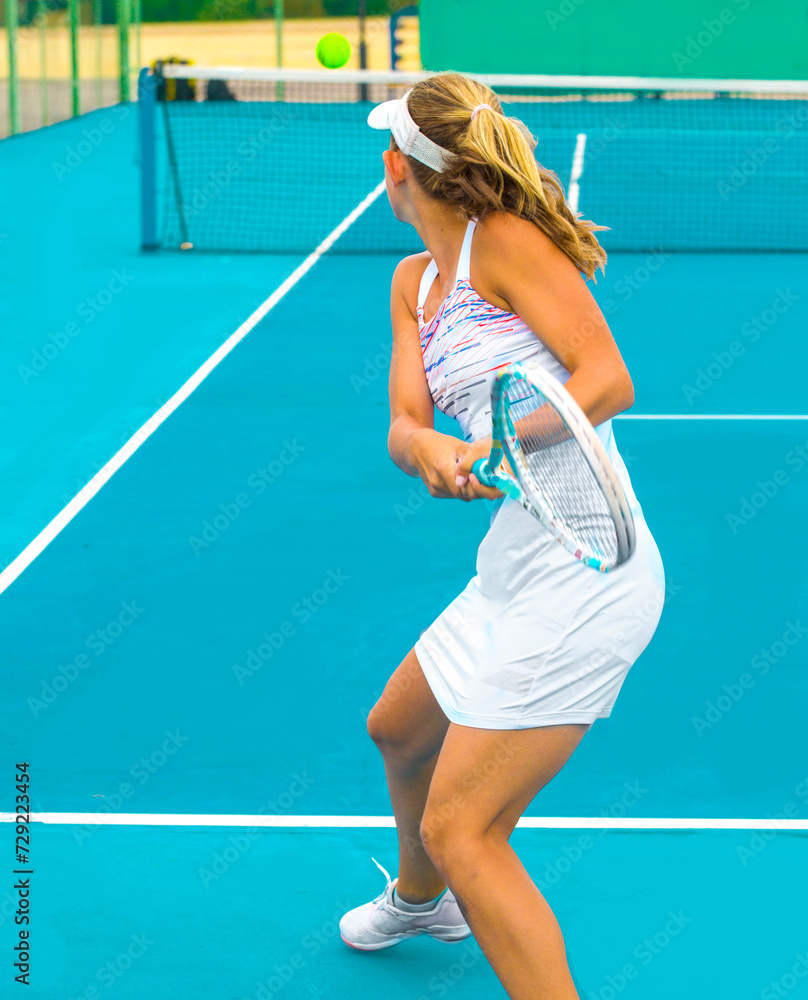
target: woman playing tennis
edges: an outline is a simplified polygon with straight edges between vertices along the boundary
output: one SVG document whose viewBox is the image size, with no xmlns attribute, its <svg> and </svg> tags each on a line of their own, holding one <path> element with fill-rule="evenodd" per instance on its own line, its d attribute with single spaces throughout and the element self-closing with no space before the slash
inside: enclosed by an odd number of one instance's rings
<svg viewBox="0 0 808 1000">
<path fill-rule="evenodd" d="M 405 474 L 423 479 L 433 497 L 493 500 L 491 525 L 478 550 L 476 576 L 418 640 L 392 676 L 368 719 L 368 731 L 382 754 L 400 842 L 398 875 L 376 899 L 345 914 L 339 926 L 344 942 L 357 949 L 376 951 L 422 933 L 453 943 L 473 934 L 512 1000 L 572 1000 L 577 997 L 559 924 L 509 843 L 510 833 L 537 793 L 560 771 L 595 719 L 608 717 L 627 672 L 655 633 L 664 598 L 663 564 L 614 442 L 609 419 L 633 404 L 632 382 L 608 326 L 584 282 L 606 261 L 591 224 L 578 219 L 566 203 L 559 180 L 534 160 L 535 142 L 523 124 L 505 114 L 490 88 L 450 72 L 418 83 L 400 100 L 385 102 L 370 113 L 369 124 L 393 133 L 384 157 L 388 198 L 397 219 L 415 227 L 427 250 L 400 261 L 393 278 L 389 453 Z M 491 448 L 490 382 L 504 365 L 528 359 L 545 367 L 563 383 L 595 427 L 629 500 L 636 528 L 636 550 L 630 560 L 609 573 L 597 573 L 572 557 L 521 504 L 482 484 L 470 470 Z M 434 431 L 434 406 L 458 420 L 464 440 Z"/>
</svg>

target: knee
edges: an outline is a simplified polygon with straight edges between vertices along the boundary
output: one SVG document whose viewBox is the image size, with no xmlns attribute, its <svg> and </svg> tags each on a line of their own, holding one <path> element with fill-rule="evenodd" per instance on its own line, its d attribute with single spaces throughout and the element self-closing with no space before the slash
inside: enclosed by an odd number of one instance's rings
<svg viewBox="0 0 808 1000">
<path fill-rule="evenodd" d="M 402 742 L 402 734 L 398 732 L 389 715 L 384 709 L 381 702 L 377 702 L 370 712 L 367 718 L 367 731 L 370 738 L 378 747 L 394 746 Z"/>
<path fill-rule="evenodd" d="M 425 851 L 436 868 L 443 876 L 473 873 L 486 848 L 486 839 L 483 834 L 455 821 L 452 815 L 451 803 L 446 803 L 439 807 L 426 807 L 422 819 L 419 832 Z"/>
<path fill-rule="evenodd" d="M 419 740 L 411 720 L 403 722 L 399 714 L 392 712 L 380 701 L 374 706 L 367 718 L 367 733 L 386 759 L 395 759 L 409 762 L 421 760 L 432 755 L 433 751 L 426 752 Z"/>
</svg>

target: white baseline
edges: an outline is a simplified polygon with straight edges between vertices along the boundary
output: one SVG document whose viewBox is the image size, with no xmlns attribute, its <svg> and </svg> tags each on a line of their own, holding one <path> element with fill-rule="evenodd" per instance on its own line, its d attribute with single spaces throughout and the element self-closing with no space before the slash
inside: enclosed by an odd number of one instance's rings
<svg viewBox="0 0 808 1000">
<path fill-rule="evenodd" d="M 187 814 L 40 812 L 30 814 L 30 822 L 57 825 L 108 826 L 133 826 L 291 828 L 395 828 L 394 816 L 313 815 Z M 637 818 L 598 816 L 594 817 L 522 817 L 517 824 L 517 828 L 544 829 L 681 830 L 757 830 L 772 829 L 784 832 L 808 831 L 808 820 L 750 819 L 738 818 Z M 0 823 L 13 823 L 16 819 L 16 813 L 0 813 Z"/>
</svg>

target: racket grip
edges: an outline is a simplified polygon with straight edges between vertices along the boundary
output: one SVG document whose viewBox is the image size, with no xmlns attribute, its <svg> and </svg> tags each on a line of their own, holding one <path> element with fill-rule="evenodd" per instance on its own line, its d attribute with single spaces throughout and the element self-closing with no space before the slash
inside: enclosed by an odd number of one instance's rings
<svg viewBox="0 0 808 1000">
<path fill-rule="evenodd" d="M 488 486 L 496 486 L 491 468 L 487 459 L 479 459 L 474 464 L 471 471 L 477 477 L 481 484 Z"/>
</svg>

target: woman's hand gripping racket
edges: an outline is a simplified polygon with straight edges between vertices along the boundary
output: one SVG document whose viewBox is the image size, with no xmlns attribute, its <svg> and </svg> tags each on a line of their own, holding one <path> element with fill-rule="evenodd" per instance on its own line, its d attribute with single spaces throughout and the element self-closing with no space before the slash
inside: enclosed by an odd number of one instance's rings
<svg viewBox="0 0 808 1000">
<path fill-rule="evenodd" d="M 500 372 L 491 385 L 493 440 L 490 457 L 476 461 L 472 469 L 482 485 L 497 487 L 534 514 L 568 551 L 587 565 L 602 572 L 615 568 L 629 559 L 635 549 L 635 528 L 628 500 L 602 444 L 586 415 L 562 384 L 537 364 L 510 364 Z"/>
</svg>

